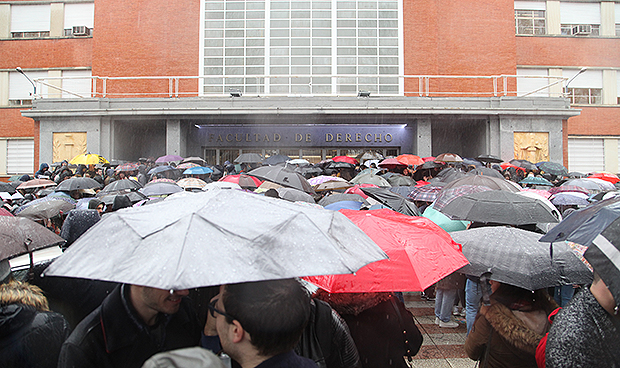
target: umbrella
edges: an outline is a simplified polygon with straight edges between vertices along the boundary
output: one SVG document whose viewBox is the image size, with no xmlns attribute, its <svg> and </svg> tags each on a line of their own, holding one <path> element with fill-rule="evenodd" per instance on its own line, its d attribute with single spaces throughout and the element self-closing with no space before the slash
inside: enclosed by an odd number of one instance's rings
<svg viewBox="0 0 620 368">
<path fill-rule="evenodd" d="M 310 163 L 308 160 L 304 159 L 296 158 L 298 159 L 292 159 L 288 161 L 287 160 L 287 164 L 294 165 L 304 166 L 305 165 L 310 165 Z"/>
<path fill-rule="evenodd" d="M 182 161 L 183 159 L 183 157 L 176 155 L 165 155 L 156 159 L 155 163 L 166 163 L 178 161 Z"/>
<path fill-rule="evenodd" d="M 617 218 L 620 217 L 620 197 L 613 198 L 600 201 L 580 210 L 573 212 L 540 239 L 541 242 L 552 242 L 569 241 L 588 246 L 601 231 Z"/>
<path fill-rule="evenodd" d="M 529 193 L 534 193 L 546 199 L 547 199 L 552 195 L 549 191 L 545 190 L 528 188 L 524 188 L 520 193 L 520 194 Z"/>
<path fill-rule="evenodd" d="M 353 201 L 338 201 L 325 206 L 324 208 L 330 210 L 334 211 L 338 211 L 343 209 L 354 210 L 360 210 L 363 205 L 365 205 L 361 202 Z"/>
<path fill-rule="evenodd" d="M 232 182 L 220 181 L 216 181 L 218 182 L 213 182 L 209 183 L 203 187 L 203 191 L 222 189 L 236 189 L 240 190 L 243 188 L 237 184 Z"/>
<path fill-rule="evenodd" d="M 357 156 L 359 160 L 365 161 L 376 160 L 380 160 L 384 159 L 384 157 L 381 153 L 374 151 L 367 151 L 362 154 Z"/>
<path fill-rule="evenodd" d="M 449 189 L 457 187 L 463 185 L 472 185 L 485 186 L 491 189 L 496 190 L 504 190 L 512 192 L 516 192 L 520 191 L 520 187 L 515 183 L 514 184 L 506 180 L 488 176 L 478 175 L 468 175 L 453 181 L 446 185 L 443 189 Z"/>
<path fill-rule="evenodd" d="M 196 178 L 184 178 L 177 181 L 177 185 L 183 188 L 184 189 L 192 189 L 190 188 L 202 189 L 207 183 L 204 181 L 200 179 Z"/>
<path fill-rule="evenodd" d="M 351 164 L 355 166 L 356 165 L 359 163 L 355 158 L 347 156 L 335 156 L 337 157 L 333 157 L 332 160 L 334 162 L 343 162 Z"/>
<path fill-rule="evenodd" d="M 362 211 L 344 210 L 340 211 L 359 227 L 386 252 L 390 258 L 364 266 L 353 275 L 335 275 L 307 277 L 306 280 L 331 293 L 340 292 L 390 292 L 395 290 L 404 291 L 421 291 L 468 263 L 457 245 L 448 234 L 427 218 L 405 216 L 390 210 L 383 210 Z"/>
<path fill-rule="evenodd" d="M 143 187 L 137 180 L 131 179 L 122 179 L 120 180 L 116 180 L 112 182 L 106 186 L 99 192 L 97 196 L 102 195 L 106 193 L 122 190 L 136 190 Z"/>
<path fill-rule="evenodd" d="M 359 174 L 349 182 L 355 184 L 372 184 L 381 187 L 391 187 L 391 184 L 387 180 L 380 176 L 373 174 L 370 173 L 366 174 Z"/>
<path fill-rule="evenodd" d="M 553 186 L 553 183 L 542 177 L 528 176 L 519 182 L 519 184 L 533 185 L 552 186 Z"/>
<path fill-rule="evenodd" d="M 437 180 L 445 183 L 449 183 L 458 179 L 465 177 L 467 174 L 461 170 L 456 168 L 450 167 L 446 167 L 437 174 L 436 178 L 432 179 Z"/>
<path fill-rule="evenodd" d="M 234 162 L 239 164 L 244 163 L 261 163 L 263 160 L 262 156 L 256 153 L 244 153 L 235 158 Z"/>
<path fill-rule="evenodd" d="M 433 205 L 429 205 L 424 211 L 422 216 L 429 219 L 443 229 L 448 232 L 466 230 L 470 224 L 470 221 L 453 220 L 448 217 L 442 213 L 433 208 Z"/>
<path fill-rule="evenodd" d="M 365 193 L 382 204 L 400 213 L 411 216 L 420 216 L 420 213 L 417 207 L 410 201 L 406 198 L 396 193 L 391 192 L 389 189 L 383 188 L 366 187 L 360 189 Z"/>
<path fill-rule="evenodd" d="M 270 156 L 263 160 L 262 163 L 266 165 L 275 165 L 283 163 L 285 163 L 290 160 L 291 160 L 289 156 L 279 154 L 277 155 Z"/>
<path fill-rule="evenodd" d="M 13 217 L 14 215 L 6 209 L 0 207 L 0 216 L 6 216 Z"/>
<path fill-rule="evenodd" d="M 159 173 L 175 170 L 175 167 L 169 166 L 170 165 L 166 165 L 162 166 L 159 166 L 155 167 L 150 170 L 149 169 L 148 175 L 153 175 Z"/>
<path fill-rule="evenodd" d="M 491 273 L 490 279 L 530 290 L 535 290 L 553 286 L 557 286 L 573 284 L 588 284 L 592 279 L 592 273 L 573 253 L 568 245 L 564 243 L 553 244 L 551 253 L 549 246 L 538 242 L 539 234 L 516 228 L 508 227 L 483 227 L 450 233 L 453 239 L 457 242 L 462 244 L 464 254 L 470 264 L 462 268 L 459 272 L 478 277 L 487 272 Z"/>
<path fill-rule="evenodd" d="M 441 208 L 440 211 L 451 219 L 472 221 L 477 222 L 507 224 L 516 226 L 521 225 L 540 223 L 548 223 L 559 222 L 558 218 L 552 213 L 550 208 L 541 201 L 514 193 L 497 190 L 486 191 L 460 196 Z"/>
<path fill-rule="evenodd" d="M 477 168 L 480 167 L 484 167 L 484 164 L 478 160 L 474 159 L 467 158 L 463 158 L 463 160 L 462 165 L 467 166 L 473 166 Z"/>
<path fill-rule="evenodd" d="M 192 156 L 193 157 L 188 157 L 182 160 L 181 164 L 192 163 L 196 164 L 199 166 L 205 166 L 207 163 L 204 159 L 200 157 Z"/>
<path fill-rule="evenodd" d="M 378 188 L 379 186 L 372 184 L 357 184 L 352 187 L 347 189 L 344 193 L 347 194 L 356 194 L 360 196 L 365 199 L 368 198 L 368 195 L 364 193 L 361 189 L 361 188 L 368 187 L 376 187 Z"/>
<path fill-rule="evenodd" d="M 398 156 L 397 155 L 396 160 L 401 163 L 408 166 L 413 166 L 422 165 L 424 162 L 424 160 L 418 156 L 411 154 L 402 154 Z"/>
<path fill-rule="evenodd" d="M 401 162 L 396 158 L 389 158 L 380 162 L 377 166 L 388 169 L 400 168 L 404 168 L 408 166 L 408 165 Z"/>
<path fill-rule="evenodd" d="M 45 275 L 75 277 L 141 285 L 163 289 L 183 289 L 224 284 L 327 274 L 350 273 L 371 262 L 386 258 L 385 253 L 353 223 L 340 213 L 234 190 L 214 190 L 172 200 L 166 200 L 152 205 L 126 209 L 107 215 L 77 241 L 45 271 Z"/>
<path fill-rule="evenodd" d="M 138 191 L 148 197 L 152 196 L 167 195 L 182 191 L 184 190 L 180 186 L 175 183 L 161 182 L 156 183 L 149 183 Z"/>
<path fill-rule="evenodd" d="M 482 162 L 489 163 L 502 163 L 503 161 L 504 160 L 499 157 L 494 155 L 487 154 L 485 155 L 479 155 L 477 158 L 477 160 Z"/>
<path fill-rule="evenodd" d="M 138 170 L 139 166 L 139 164 L 137 163 L 125 163 L 116 167 L 115 172 L 129 172 L 133 171 Z"/>
<path fill-rule="evenodd" d="M 347 193 L 334 193 L 330 195 L 322 198 L 318 203 L 320 205 L 325 207 L 333 203 L 344 201 L 351 201 L 360 202 L 364 204 L 368 204 L 364 197 L 357 194 Z"/>
<path fill-rule="evenodd" d="M 85 177 L 74 177 L 63 181 L 55 188 L 55 192 L 64 191 L 70 191 L 84 189 L 92 189 L 101 187 L 100 183 L 91 178 Z"/>
<path fill-rule="evenodd" d="M 441 210 L 445 206 L 455 199 L 463 195 L 471 194 L 479 192 L 488 191 L 493 190 L 490 188 L 485 186 L 475 185 L 462 185 L 452 188 L 448 188 L 444 187 L 438 194 L 433 206 L 437 210 Z"/>
<path fill-rule="evenodd" d="M 578 192 L 583 193 L 588 195 L 591 194 L 589 190 L 580 186 L 572 185 L 562 185 L 558 187 L 553 187 L 549 189 L 549 193 L 554 194 L 560 193 L 563 192 Z"/>
<path fill-rule="evenodd" d="M 584 194 L 579 192 L 564 192 L 558 193 L 550 197 L 550 201 L 555 205 L 558 206 L 562 205 L 567 206 L 586 206 L 590 204 L 589 200 L 589 195 Z"/>
<path fill-rule="evenodd" d="M 15 193 L 17 187 L 23 183 L 20 181 L 15 181 L 8 183 L 0 182 L 0 192 Z"/>
<path fill-rule="evenodd" d="M 592 178 L 604 180 L 614 184 L 620 181 L 620 177 L 619 179 L 617 175 L 611 173 L 603 172 L 599 172 L 588 176 L 587 178 Z"/>
<path fill-rule="evenodd" d="M 521 170 L 524 174 L 526 171 L 527 170 L 522 167 L 518 166 L 517 166 L 513 164 L 509 163 L 503 163 L 499 166 L 504 170 L 505 170 L 509 168 L 512 168 L 516 170 Z"/>
<path fill-rule="evenodd" d="M 415 184 L 411 186 L 400 186 L 392 187 L 388 188 L 391 192 L 396 193 L 404 197 L 408 197 L 411 192 L 418 188 Z"/>
<path fill-rule="evenodd" d="M 49 219 L 53 217 L 57 216 L 62 213 L 67 213 L 71 210 L 75 208 L 75 204 L 68 203 L 68 202 L 61 199 L 52 199 L 54 200 L 42 201 L 37 203 L 29 206 L 24 209 L 17 214 L 17 216 L 24 217 L 28 218 L 32 220 L 42 220 Z"/>
<path fill-rule="evenodd" d="M 276 189 L 280 198 L 293 202 L 299 201 L 304 202 L 312 203 L 316 203 L 313 197 L 306 193 L 302 191 L 292 188 L 281 187 Z"/>
<path fill-rule="evenodd" d="M 547 161 L 546 161 L 535 163 L 538 168 L 538 169 L 547 173 L 558 176 L 566 176 L 568 173 L 567 169 L 562 165 L 561 164 Z"/>
<path fill-rule="evenodd" d="M 437 162 L 463 162 L 463 160 L 459 155 L 451 153 L 444 153 L 437 156 L 434 161 Z"/>
<path fill-rule="evenodd" d="M 338 181 L 347 182 L 344 178 L 332 176 L 321 175 L 321 176 L 314 177 L 306 180 L 313 186 L 329 181 Z"/>
<path fill-rule="evenodd" d="M 300 174 L 280 166 L 264 166 L 255 169 L 247 173 L 249 176 L 253 176 L 263 180 L 267 180 L 281 185 L 287 187 L 289 187 L 301 190 L 307 193 L 313 194 L 314 190 L 308 180 Z"/>
<path fill-rule="evenodd" d="M 41 179 L 33 179 L 35 180 L 30 180 L 26 182 L 24 182 L 18 185 L 16 189 L 24 189 L 43 188 L 52 186 L 56 186 L 56 182 L 52 181 L 53 180 Z"/>
<path fill-rule="evenodd" d="M 186 169 L 183 173 L 185 175 L 203 175 L 213 173 L 213 169 L 206 167 L 205 167 L 198 166 Z"/>
<path fill-rule="evenodd" d="M 387 180 L 390 184 L 390 185 L 394 187 L 399 186 L 415 186 L 416 184 L 415 180 L 408 176 L 397 174 L 388 178 Z"/>
<path fill-rule="evenodd" d="M 69 164 L 73 164 L 77 165 L 82 164 L 82 165 L 99 164 L 105 164 L 110 162 L 104 157 L 97 154 L 85 153 L 86 154 L 81 154 L 76 156 L 69 161 Z"/>
<path fill-rule="evenodd" d="M 112 205 L 116 197 L 121 195 L 125 196 L 133 203 L 148 199 L 148 197 L 140 192 L 131 190 L 121 190 L 119 191 L 107 192 L 100 196 L 98 194 L 98 199 L 102 201 L 106 205 Z"/>
<path fill-rule="evenodd" d="M 295 167 L 294 171 L 299 173 L 305 177 L 307 178 L 322 174 L 323 172 L 324 171 L 320 168 L 315 166 L 297 166 L 299 167 Z"/>
<path fill-rule="evenodd" d="M 594 191 L 595 192 L 601 191 L 603 189 L 602 188 L 597 182 L 592 179 L 582 178 L 578 179 L 572 179 L 568 180 L 561 185 L 562 186 L 575 186 L 580 187 L 584 189 L 586 189 L 590 192 Z"/>
<path fill-rule="evenodd" d="M 591 245 L 585 252 L 584 256 L 604 282 L 614 298 L 616 305 L 620 304 L 620 256 L 618 258 L 620 245 L 620 221 L 616 219 L 603 229 L 600 234 L 596 236 Z"/>
<path fill-rule="evenodd" d="M 60 244 L 65 242 L 62 238 L 43 226 L 27 218 L 19 217 L 0 216 L 0 244 L 3 244 L 0 248 L 0 260 L 15 257 L 38 249 Z"/>
<path fill-rule="evenodd" d="M 218 181 L 223 182 L 228 182 L 237 184 L 243 188 L 258 188 L 262 183 L 262 181 L 255 177 L 243 174 L 237 174 L 235 175 L 228 175 L 223 177 Z"/>
<path fill-rule="evenodd" d="M 430 185 L 426 185 L 421 187 L 416 187 L 409 193 L 408 197 L 413 200 L 416 201 L 434 202 L 436 199 L 439 193 L 443 188 L 439 186 Z"/>
<path fill-rule="evenodd" d="M 503 175 L 497 170 L 491 168 L 485 167 L 478 167 L 466 173 L 468 175 L 482 175 L 489 176 L 501 179 L 504 179 Z"/>
<path fill-rule="evenodd" d="M 524 169 L 525 170 L 534 171 L 538 171 L 538 167 L 533 163 L 527 160 L 518 159 L 514 159 L 509 161 L 509 163 Z"/>
<path fill-rule="evenodd" d="M 22 205 L 14 211 L 15 216 L 16 215 L 18 214 L 22 211 L 31 206 L 44 202 L 58 200 L 62 200 L 70 204 L 75 206 L 77 202 L 77 201 L 72 198 L 69 196 L 58 196 L 48 195 L 48 196 L 31 201 L 26 203 Z M 55 194 L 61 194 L 59 193 L 52 193 Z"/>
<path fill-rule="evenodd" d="M 166 178 L 156 178 L 147 183 L 147 184 L 160 183 L 164 182 L 167 183 L 176 183 L 176 181 L 172 179 Z"/>
<path fill-rule="evenodd" d="M 196 163 L 192 162 L 184 162 L 186 163 L 182 163 L 176 166 L 177 169 L 184 169 L 184 170 L 197 167 L 200 167 L 200 165 Z"/>
<path fill-rule="evenodd" d="M 567 176 L 570 178 L 581 178 L 585 176 L 586 175 L 580 172 L 569 172 Z"/>
<path fill-rule="evenodd" d="M 338 161 L 340 162 L 330 162 L 326 167 L 326 169 L 346 169 L 353 170 L 355 169 L 355 165 L 351 163 L 342 161 Z"/>
<path fill-rule="evenodd" d="M 353 184 L 351 184 L 345 181 L 333 180 L 329 181 L 327 181 L 322 183 L 315 186 L 314 185 L 314 190 L 317 192 L 335 190 L 342 190 L 347 189 L 353 186 Z"/>
</svg>

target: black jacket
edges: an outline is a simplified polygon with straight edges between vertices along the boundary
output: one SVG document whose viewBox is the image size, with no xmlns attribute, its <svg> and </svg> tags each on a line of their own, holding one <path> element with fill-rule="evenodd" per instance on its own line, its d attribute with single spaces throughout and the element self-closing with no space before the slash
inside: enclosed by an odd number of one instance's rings
<svg viewBox="0 0 620 368">
<path fill-rule="evenodd" d="M 5 367 L 56 367 L 60 350 L 63 343 L 69 335 L 71 331 L 68 323 L 60 314 L 52 312 L 40 312 L 33 307 L 20 304 L 11 304 L 0 307 L 0 366 Z"/>
<path fill-rule="evenodd" d="M 188 300 L 184 299 L 178 312 L 172 315 L 159 314 L 157 324 L 151 327 L 142 323 L 133 307 L 126 297 L 130 287 L 122 285 L 116 289 L 103 301 L 102 305 L 85 318 L 77 327 L 62 347 L 58 367 L 141 367 L 148 358 L 157 353 L 186 347 L 197 346 L 200 340 L 200 327 Z"/>
</svg>

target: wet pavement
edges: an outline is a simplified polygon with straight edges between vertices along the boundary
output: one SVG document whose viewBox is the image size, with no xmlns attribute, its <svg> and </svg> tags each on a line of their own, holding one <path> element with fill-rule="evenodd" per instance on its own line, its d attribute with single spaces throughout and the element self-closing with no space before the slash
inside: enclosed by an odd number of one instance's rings
<svg viewBox="0 0 620 368">
<path fill-rule="evenodd" d="M 452 317 L 459 323 L 459 327 L 455 328 L 442 328 L 434 324 L 435 317 L 434 312 L 434 302 L 422 299 L 419 292 L 412 292 L 410 293 L 404 293 L 405 306 L 411 311 L 415 319 L 416 324 L 424 338 L 424 342 L 418 353 L 414 358 L 410 366 L 417 368 L 472 368 L 476 366 L 476 362 L 468 358 L 463 348 L 466 336 L 466 326 L 464 317 Z"/>
</svg>

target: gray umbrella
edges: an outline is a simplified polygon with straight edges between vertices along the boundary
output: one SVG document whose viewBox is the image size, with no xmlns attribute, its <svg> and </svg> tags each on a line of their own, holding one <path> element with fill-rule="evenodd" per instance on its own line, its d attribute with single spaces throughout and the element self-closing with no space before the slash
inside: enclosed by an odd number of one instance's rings
<svg viewBox="0 0 620 368">
<path fill-rule="evenodd" d="M 491 190 L 459 196 L 438 210 L 453 220 L 463 220 L 488 223 L 496 223 L 514 225 L 522 225 L 538 223 L 552 223 L 560 221 L 553 214 L 550 208 L 541 201 L 514 193 L 498 190 Z"/>
<path fill-rule="evenodd" d="M 317 203 L 324 207 L 330 204 L 342 201 L 353 201 L 360 202 L 367 205 L 369 204 L 361 195 L 353 193 L 334 193 L 324 197 Z"/>
<path fill-rule="evenodd" d="M 131 201 L 129 202 L 135 203 L 148 198 L 147 196 L 137 191 L 129 190 L 122 190 L 118 191 L 103 193 L 103 195 L 96 195 L 104 204 L 109 205 L 113 204 L 116 197 L 120 195 L 124 195 Z"/>
<path fill-rule="evenodd" d="M 458 271 L 468 275 L 479 276 L 486 272 L 491 272 L 491 279 L 530 290 L 535 290 L 548 287 L 572 284 L 588 284 L 592 279 L 592 273 L 577 257 L 566 243 L 554 243 L 550 251 L 550 245 L 538 242 L 540 234 L 510 227 L 483 227 L 463 231 L 451 232 L 452 238 L 463 246 L 463 253 L 470 263 Z"/>
<path fill-rule="evenodd" d="M 60 199 L 53 199 L 51 200 L 38 202 L 38 203 L 28 206 L 17 214 L 17 216 L 24 217 L 28 218 L 32 220 L 42 220 L 49 219 L 58 215 L 62 212 L 63 213 L 67 213 L 75 208 L 75 204 L 72 204 L 64 200 Z"/>
<path fill-rule="evenodd" d="M 369 196 L 395 211 L 411 216 L 420 216 L 421 214 L 415 204 L 410 201 L 405 197 L 393 192 L 386 188 L 368 187 L 361 187 L 360 189 Z"/>
<path fill-rule="evenodd" d="M 503 190 L 511 192 L 519 192 L 520 188 L 517 184 L 513 184 L 507 180 L 484 175 L 467 175 L 463 177 L 455 180 L 444 187 L 444 191 L 445 190 L 453 188 L 464 185 L 486 186 L 494 190 Z"/>
<path fill-rule="evenodd" d="M 287 169 L 281 166 L 263 166 L 250 171 L 246 174 L 263 180 L 266 180 L 283 186 L 297 189 L 314 195 L 314 190 L 312 186 L 304 176 L 296 172 Z"/>
<path fill-rule="evenodd" d="M 139 192 L 147 196 L 167 195 L 178 192 L 183 191 L 183 189 L 175 183 L 161 182 L 157 182 L 155 183 L 151 183 L 140 189 L 139 188 Z"/>
<path fill-rule="evenodd" d="M 298 201 L 306 202 L 311 203 L 316 203 L 312 196 L 304 192 L 297 189 L 291 188 L 281 187 L 276 189 L 280 198 L 293 202 Z"/>
<path fill-rule="evenodd" d="M 411 178 L 411 177 L 403 175 L 397 174 L 391 176 L 387 178 L 387 180 L 391 185 L 392 187 L 403 186 L 414 186 L 416 185 L 416 181 Z"/>
<path fill-rule="evenodd" d="M 264 160 L 263 159 L 260 154 L 254 153 L 244 153 L 235 158 L 234 162 L 239 164 L 244 163 L 260 163 Z"/>
<path fill-rule="evenodd" d="M 498 171 L 494 169 L 486 167 L 479 167 L 467 172 L 467 175 L 485 175 L 495 177 L 500 179 L 504 179 L 503 175 Z"/>
<path fill-rule="evenodd" d="M 341 213 L 235 190 L 214 190 L 164 201 L 148 206 L 125 209 L 107 215 L 79 239 L 47 269 L 46 275 L 76 277 L 142 285 L 164 289 L 183 289 L 222 284 L 317 275 L 351 273 L 367 264 L 388 257 L 368 236 Z"/>
<path fill-rule="evenodd" d="M 116 180 L 112 182 L 103 188 L 100 193 L 106 193 L 113 192 L 126 189 L 138 189 L 142 187 L 140 183 L 135 180 L 131 179 L 123 179 L 121 180 Z"/>
<path fill-rule="evenodd" d="M 91 178 L 85 177 L 75 177 L 63 181 L 56 187 L 55 191 L 70 191 L 82 189 L 87 189 L 100 188 L 101 184 Z"/>
<path fill-rule="evenodd" d="M 0 260 L 10 258 L 33 251 L 34 250 L 62 243 L 64 243 L 64 239 L 43 226 L 27 218 L 19 217 L 0 216 Z"/>
</svg>

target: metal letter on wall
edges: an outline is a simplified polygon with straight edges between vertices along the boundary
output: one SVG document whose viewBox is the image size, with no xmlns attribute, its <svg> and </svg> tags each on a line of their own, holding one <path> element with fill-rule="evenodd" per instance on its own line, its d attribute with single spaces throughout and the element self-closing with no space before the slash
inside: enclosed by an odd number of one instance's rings
<svg viewBox="0 0 620 368">
<path fill-rule="evenodd" d="M 53 133 L 53 162 L 59 162 L 63 160 L 70 160 L 77 155 L 87 153 L 87 132 L 64 132 L 62 133 Z"/>
<path fill-rule="evenodd" d="M 549 160 L 549 133 L 545 132 L 514 132 L 514 159 L 520 159 L 527 160 L 533 163 Z"/>
</svg>

